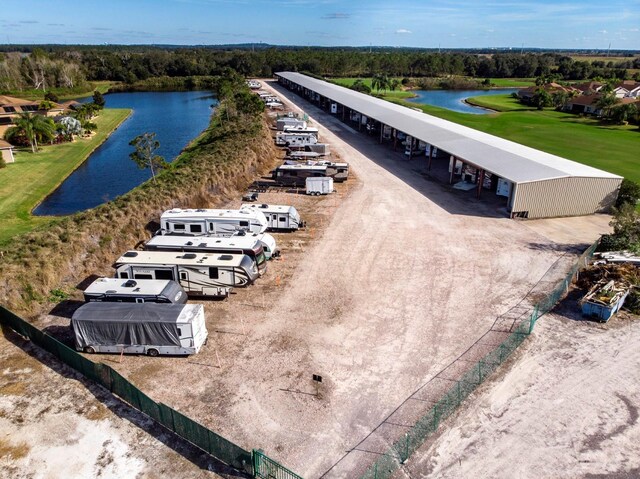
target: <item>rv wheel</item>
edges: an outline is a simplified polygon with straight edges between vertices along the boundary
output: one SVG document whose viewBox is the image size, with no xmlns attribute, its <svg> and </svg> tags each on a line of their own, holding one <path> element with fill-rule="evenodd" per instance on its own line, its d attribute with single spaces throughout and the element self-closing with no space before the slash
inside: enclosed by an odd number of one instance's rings
<svg viewBox="0 0 640 479">
<path fill-rule="evenodd" d="M 83 349 L 83 351 L 86 353 L 91 354 L 95 353 L 95 349 L 92 347 L 88 346 Z"/>
<path fill-rule="evenodd" d="M 147 354 L 152 357 L 156 357 L 159 355 L 159 351 L 156 349 L 152 348 L 148 350 L 147 349 Z"/>
</svg>

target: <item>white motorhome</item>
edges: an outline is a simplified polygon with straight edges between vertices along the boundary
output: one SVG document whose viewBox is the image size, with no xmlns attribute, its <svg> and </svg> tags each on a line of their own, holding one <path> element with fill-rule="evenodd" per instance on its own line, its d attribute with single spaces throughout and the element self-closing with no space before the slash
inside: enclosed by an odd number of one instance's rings
<svg viewBox="0 0 640 479">
<path fill-rule="evenodd" d="M 267 228 L 267 220 L 260 211 L 247 209 L 233 210 L 211 209 L 174 209 L 165 211 L 161 216 L 160 221 L 161 227 L 160 234 L 187 235 L 195 236 L 208 235 L 230 236 L 241 229 L 254 233 L 264 233 Z"/>
<path fill-rule="evenodd" d="M 306 133 L 314 135 L 315 135 L 317 139 L 319 135 L 319 131 L 318 128 L 306 126 L 308 127 L 305 127 L 285 126 L 283 133 Z"/>
<path fill-rule="evenodd" d="M 268 221 L 269 225 L 268 229 L 276 231 L 280 230 L 293 231 L 305 226 L 299 214 L 295 207 L 287 205 L 253 204 L 243 204 L 241 208 L 256 208 L 263 212 Z"/>
<path fill-rule="evenodd" d="M 185 355 L 196 354 L 206 342 L 207 332 L 203 305 L 192 304 L 174 304 L 170 305 L 147 303 L 142 304 L 130 303 L 98 303 L 92 302 L 82 306 L 72 315 L 71 324 L 75 338 L 75 348 L 86 353 L 109 353 L 146 354 L 154 357 L 160 355 Z"/>
<path fill-rule="evenodd" d="M 247 79 L 247 84 L 249 87 L 249 88 L 253 90 L 260 89 L 262 85 L 261 84 L 259 81 L 252 79 L 248 80 Z"/>
<path fill-rule="evenodd" d="M 272 177 L 278 185 L 287 186 L 305 186 L 305 181 L 307 177 L 323 177 L 327 176 L 327 167 L 325 166 L 300 164 L 283 164 L 272 171 Z"/>
<path fill-rule="evenodd" d="M 333 192 L 333 179 L 330 177 L 307 177 L 306 180 L 306 194 L 311 195 L 322 195 L 329 194 Z"/>
<path fill-rule="evenodd" d="M 262 242 L 257 237 L 257 235 L 248 235 L 236 235 L 229 237 L 223 237 L 203 236 L 193 237 L 166 235 L 157 235 L 153 237 L 145 244 L 144 249 L 148 251 L 171 251 L 205 253 L 221 253 L 244 254 L 252 258 L 255 263 L 260 275 L 265 273 L 267 260 Z"/>
<path fill-rule="evenodd" d="M 142 280 L 111 278 L 98 278 L 83 291 L 85 302 L 127 302 L 142 303 L 146 302 L 163 303 L 184 304 L 187 300 L 187 295 L 183 288 L 176 282 L 171 280 Z"/>
<path fill-rule="evenodd" d="M 279 146 L 283 146 L 290 147 L 292 146 L 303 147 L 307 145 L 312 145 L 318 143 L 317 135 L 309 133 L 291 133 L 284 131 L 276 133 L 275 143 Z"/>
<path fill-rule="evenodd" d="M 123 279 L 167 279 L 177 281 L 185 290 L 188 294 L 204 296 L 227 296 L 234 287 L 246 287 L 253 283 L 259 276 L 259 272 L 255 263 L 250 256 L 242 254 L 214 254 L 153 251 L 128 251 L 114 263 L 117 277 Z"/>
</svg>

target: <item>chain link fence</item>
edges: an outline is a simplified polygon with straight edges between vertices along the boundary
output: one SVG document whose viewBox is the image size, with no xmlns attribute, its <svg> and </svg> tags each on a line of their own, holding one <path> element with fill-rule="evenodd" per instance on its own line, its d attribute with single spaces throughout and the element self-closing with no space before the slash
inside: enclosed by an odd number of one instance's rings
<svg viewBox="0 0 640 479">
<path fill-rule="evenodd" d="M 465 372 L 439 399 L 418 421 L 367 469 L 360 479 L 389 479 L 399 468 L 438 428 L 441 422 L 452 414 L 471 393 L 511 355 L 532 331 L 538 318 L 551 310 L 565 295 L 577 272 L 586 266 L 598 245 L 597 241 L 582 254 L 569 270 L 565 277 L 548 293 L 538 300 L 529 314 L 514 324 L 509 335 L 492 350 Z"/>
</svg>

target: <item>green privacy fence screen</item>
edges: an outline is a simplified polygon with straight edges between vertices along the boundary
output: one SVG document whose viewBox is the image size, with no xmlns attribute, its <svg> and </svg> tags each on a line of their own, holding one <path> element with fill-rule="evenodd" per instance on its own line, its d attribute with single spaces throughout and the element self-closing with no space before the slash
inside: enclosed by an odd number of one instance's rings
<svg viewBox="0 0 640 479">
<path fill-rule="evenodd" d="M 383 479 L 390 478 L 395 472 L 424 442 L 428 437 L 436 431 L 440 423 L 454 412 L 464 400 L 468 396 L 493 372 L 510 356 L 532 331 L 538 318 L 552 309 L 565 295 L 576 273 L 585 266 L 599 244 L 596 242 L 580 256 L 563 279 L 557 283 L 551 292 L 547 294 L 534 305 L 529 315 L 525 317 L 515 324 L 507 338 L 476 363 L 440 397 L 438 401 L 401 437 L 367 469 L 360 479 Z"/>
<path fill-rule="evenodd" d="M 240 470 L 251 472 L 253 462 L 252 453 L 247 451 L 228 440 L 168 406 L 154 401 L 116 371 L 107 365 L 100 363 L 94 363 L 67 346 L 0 306 L 0 323 L 4 324 L 23 336 L 30 338 L 32 342 L 49 352 L 68 365 L 88 378 L 101 385 L 182 438 L 190 442 L 219 460 Z"/>
</svg>

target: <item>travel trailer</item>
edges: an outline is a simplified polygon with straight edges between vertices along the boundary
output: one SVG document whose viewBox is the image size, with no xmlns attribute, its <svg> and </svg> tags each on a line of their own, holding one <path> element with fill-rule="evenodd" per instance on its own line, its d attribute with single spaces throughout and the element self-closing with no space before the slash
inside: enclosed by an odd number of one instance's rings
<svg viewBox="0 0 640 479">
<path fill-rule="evenodd" d="M 252 258 L 261 276 L 266 270 L 266 262 L 267 260 L 262 243 L 258 240 L 257 235 L 236 235 L 229 237 L 214 237 L 202 236 L 194 237 L 163 235 L 158 235 L 153 237 L 145 244 L 144 249 L 148 251 L 170 251 L 204 253 L 217 253 L 244 254 Z"/>
<path fill-rule="evenodd" d="M 285 186 L 297 186 L 304 187 L 306 178 L 309 177 L 323 177 L 327 176 L 327 166 L 313 166 L 302 164 L 283 164 L 272 171 L 272 177 L 278 185 Z"/>
<path fill-rule="evenodd" d="M 345 162 L 332 162 L 325 160 L 307 160 L 303 163 L 296 159 L 285 159 L 284 165 L 295 165 L 318 166 L 322 166 L 326 167 L 326 176 L 331 177 L 337 182 L 342 182 L 348 180 L 349 170 L 349 164 Z"/>
<path fill-rule="evenodd" d="M 318 142 L 317 136 L 313 134 L 309 133 L 292 133 L 284 131 L 276 134 L 275 142 L 277 146 L 296 147 L 304 147 L 307 145 L 312 145 Z"/>
<path fill-rule="evenodd" d="M 306 180 L 306 194 L 311 195 L 322 195 L 329 194 L 333 192 L 333 179 L 330 177 L 307 177 Z"/>
<path fill-rule="evenodd" d="M 305 226 L 299 214 L 295 207 L 287 205 L 252 204 L 251 204 L 243 204 L 241 208 L 255 208 L 263 212 L 269 224 L 268 229 L 274 231 L 282 230 L 289 231 L 293 231 Z"/>
<path fill-rule="evenodd" d="M 316 127 L 311 127 L 285 126 L 283 133 L 306 133 L 314 135 L 315 135 L 317 139 L 319 135 L 319 131 Z"/>
<path fill-rule="evenodd" d="M 285 118 L 280 118 L 276 120 L 276 129 L 279 131 L 284 131 L 286 127 L 301 128 L 303 129 L 307 128 L 307 122 L 298 118 L 290 117 L 283 117 Z"/>
<path fill-rule="evenodd" d="M 246 287 L 253 283 L 259 276 L 258 268 L 252 258 L 243 254 L 194 253 L 154 251 L 128 251 L 115 262 L 116 276 L 121 279 L 167 279 L 179 282 L 188 294 L 204 296 L 227 296 L 234 287 Z"/>
<path fill-rule="evenodd" d="M 167 355 L 188 355 L 198 353 L 205 343 L 208 335 L 205 322 L 204 306 L 194 304 L 176 304 L 168 305 L 148 303 L 141 304 L 131 303 L 98 303 L 92 302 L 79 307 L 72 316 L 71 324 L 75 339 L 76 350 L 92 353 L 146 354 L 150 356 Z"/>
<path fill-rule="evenodd" d="M 145 303 L 145 302 L 183 304 L 187 301 L 187 295 L 183 288 L 176 282 L 171 280 L 142 280 L 111 278 L 98 278 L 83 291 L 85 302 L 122 302 Z"/>
<path fill-rule="evenodd" d="M 159 232 L 164 235 L 170 234 L 175 235 L 189 235 L 193 236 L 208 235 L 231 236 L 237 231 L 244 230 L 254 233 L 264 233 L 267 228 L 267 221 L 263 214 L 259 211 L 251 209 L 230 210 L 212 209 L 174 209 L 163 212 L 160 219 L 161 228 Z"/>
</svg>

